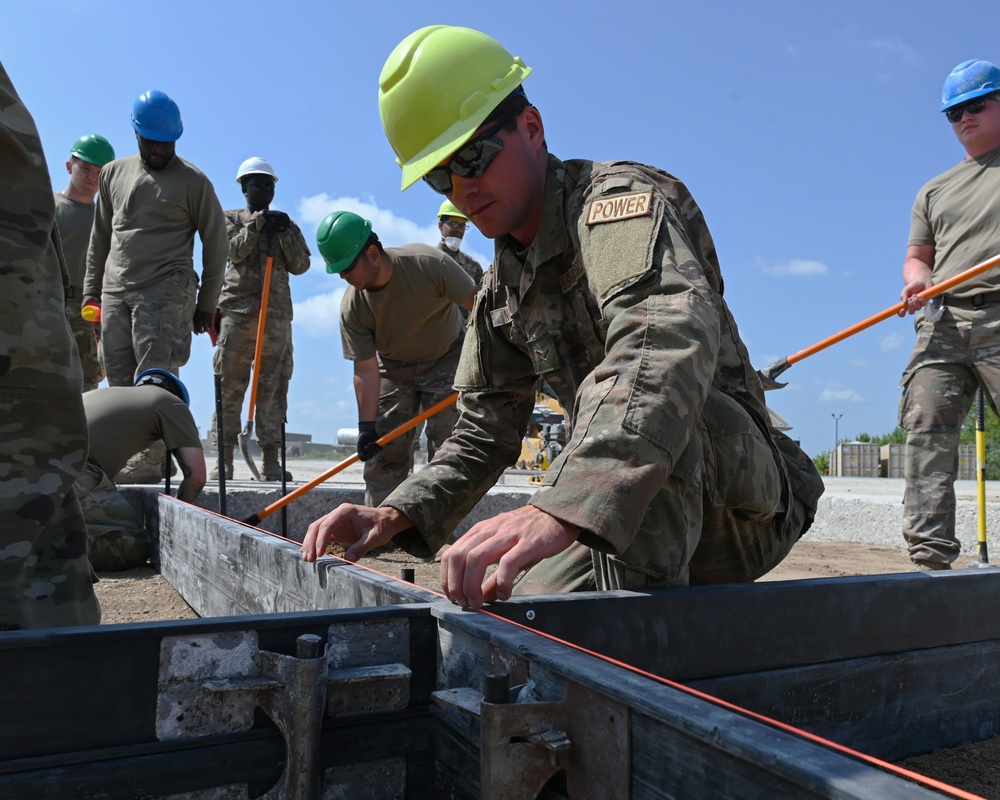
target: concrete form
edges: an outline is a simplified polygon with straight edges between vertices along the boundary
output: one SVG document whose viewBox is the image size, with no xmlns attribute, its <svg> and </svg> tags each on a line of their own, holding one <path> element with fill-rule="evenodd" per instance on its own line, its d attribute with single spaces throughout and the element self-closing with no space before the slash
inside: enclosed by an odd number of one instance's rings
<svg viewBox="0 0 1000 800">
<path fill-rule="evenodd" d="M 987 570 L 633 592 L 540 596 L 494 605 L 489 612 L 465 613 L 428 591 L 335 559 L 302 563 L 296 544 L 165 497 L 144 495 L 162 572 L 205 620 L 0 634 L 0 796 L 7 798 L 256 797 L 279 798 L 527 797 L 702 798 L 928 798 L 942 795 L 796 732 L 806 731 L 877 758 L 896 759 L 997 734 L 1000 717 L 1000 625 L 992 611 L 1000 597 L 1000 574 Z"/>
</svg>

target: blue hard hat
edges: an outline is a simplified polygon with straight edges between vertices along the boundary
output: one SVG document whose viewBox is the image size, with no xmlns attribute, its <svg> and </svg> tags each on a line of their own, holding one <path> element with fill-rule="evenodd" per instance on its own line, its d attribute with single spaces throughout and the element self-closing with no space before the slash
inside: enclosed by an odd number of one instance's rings
<svg viewBox="0 0 1000 800">
<path fill-rule="evenodd" d="M 968 60 L 955 67 L 946 79 L 942 89 L 942 113 L 951 107 L 981 96 L 1000 91 L 1000 69 L 993 63 L 981 60 Z"/>
<path fill-rule="evenodd" d="M 175 375 L 166 370 L 158 368 L 153 368 L 143 371 L 136 379 L 133 386 L 154 385 L 166 390 L 183 400 L 186 405 L 190 406 L 190 397 L 187 389 L 180 379 Z"/>
<path fill-rule="evenodd" d="M 178 140 L 184 131 L 178 105 L 163 92 L 158 90 L 151 90 L 139 96 L 133 105 L 131 117 L 132 127 L 141 137 L 155 141 L 170 142 Z"/>
</svg>

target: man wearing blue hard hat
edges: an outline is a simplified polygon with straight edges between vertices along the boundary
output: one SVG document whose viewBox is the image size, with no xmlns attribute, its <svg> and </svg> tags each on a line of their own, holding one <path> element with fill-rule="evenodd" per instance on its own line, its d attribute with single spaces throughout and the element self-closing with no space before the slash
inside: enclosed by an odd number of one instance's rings
<svg viewBox="0 0 1000 800">
<path fill-rule="evenodd" d="M 175 154 L 176 143 L 184 130 L 178 105 L 162 91 L 154 90 L 143 93 L 133 104 L 131 122 L 138 145 L 138 154 L 111 162 L 101 171 L 99 192 L 87 260 L 83 302 L 101 304 L 102 360 L 110 386 L 131 386 L 136 376 L 149 368 L 161 368 L 177 374 L 190 357 L 191 333 L 204 333 L 211 327 L 223 280 L 228 253 L 228 238 L 224 214 L 211 181 L 196 167 Z M 163 450 L 158 445 L 122 478 L 135 482 L 159 481 Z M 193 265 L 194 236 L 197 231 L 202 243 L 201 283 Z"/>
<path fill-rule="evenodd" d="M 911 314 L 923 310 L 915 320 L 917 340 L 901 382 L 900 424 L 907 432 L 903 533 L 913 562 L 923 570 L 948 570 L 962 549 L 955 535 L 955 509 L 954 478 L 961 427 L 980 383 L 995 410 L 1000 399 L 1000 277 L 994 269 L 964 282 L 928 303 L 918 293 L 986 260 L 1000 251 L 1000 68 L 984 60 L 968 60 L 954 68 L 943 85 L 941 109 L 966 154 L 960 163 L 929 181 L 918 193 L 912 212 L 901 297 Z"/>
</svg>

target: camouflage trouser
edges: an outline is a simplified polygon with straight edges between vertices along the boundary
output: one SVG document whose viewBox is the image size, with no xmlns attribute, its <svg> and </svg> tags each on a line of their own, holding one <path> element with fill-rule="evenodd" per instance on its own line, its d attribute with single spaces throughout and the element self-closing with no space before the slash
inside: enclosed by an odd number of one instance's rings
<svg viewBox="0 0 1000 800">
<path fill-rule="evenodd" d="M 461 349 L 462 336 L 442 358 L 432 362 L 408 365 L 397 362 L 383 361 L 380 366 L 381 379 L 376 430 L 380 437 L 406 422 L 453 392 L 454 379 Z M 366 482 L 365 505 L 376 507 L 410 474 L 413 466 L 413 451 L 414 429 L 386 444 L 376 457 L 365 462 L 364 476 Z M 457 409 L 453 405 L 430 417 L 426 423 L 428 461 L 451 432 L 457 420 Z"/>
<path fill-rule="evenodd" d="M 917 341 L 902 380 L 903 392 L 899 413 L 899 424 L 908 432 L 904 464 L 906 484 L 904 499 L 903 533 L 913 562 L 951 563 L 960 555 L 961 546 L 955 534 L 956 504 L 954 486 L 958 465 L 958 449 L 961 427 L 974 399 L 977 386 L 981 383 L 994 410 L 1000 395 L 1000 304 L 988 304 L 979 309 L 945 307 L 937 321 L 931 322 L 921 315 L 916 318 Z"/>
<path fill-rule="evenodd" d="M 132 386 L 137 375 L 149 368 L 161 368 L 179 374 L 179 369 L 188 361 L 191 345 L 192 326 L 196 300 L 196 279 L 191 274 L 175 272 L 154 284 L 135 290 L 103 293 L 102 302 L 101 356 L 110 386 Z"/>
<path fill-rule="evenodd" d="M 0 386 L 0 571 L 0 630 L 98 624 L 101 612 L 93 588 L 92 572 L 87 556 L 87 528 L 72 486 L 87 453 L 86 423 L 79 394 L 22 390 Z M 71 346 L 67 328 L 66 345 Z"/>
<path fill-rule="evenodd" d="M 0 295 L 0 630 L 90 624 L 100 622 L 100 608 L 93 589 L 92 573 L 86 554 L 86 528 L 72 485 L 86 459 L 88 442 L 81 392 L 81 369 L 65 313 L 63 279 L 67 269 L 53 238 L 55 209 L 51 181 L 36 126 L 0 64 L 0 244 L 0 272 L 4 289 Z"/>
<path fill-rule="evenodd" d="M 100 328 L 97 324 L 88 322 L 81 317 L 81 301 L 77 299 L 66 300 L 66 311 L 70 326 L 75 339 L 83 371 L 83 392 L 94 390 L 105 376 L 98 355 L 98 341 Z"/>
<path fill-rule="evenodd" d="M 762 433 L 763 424 L 736 401 L 712 389 L 694 436 L 647 512 L 632 546 L 619 556 L 611 556 L 578 544 L 526 572 L 514 589 L 517 594 L 597 590 L 665 588 L 690 584 L 716 584 L 754 581 L 778 565 L 811 524 L 824 485 L 809 457 L 781 432 Z"/>
<path fill-rule="evenodd" d="M 141 516 L 118 490 L 107 475 L 95 464 L 87 463 L 74 485 L 83 513 L 88 533 L 88 558 L 95 569 L 105 571 L 122 571 L 145 565 L 151 553 L 149 536 L 145 530 Z"/>
<path fill-rule="evenodd" d="M 257 382 L 256 404 L 254 412 L 254 430 L 260 447 L 268 446 L 281 447 L 281 427 L 286 418 L 288 388 L 293 369 L 293 352 L 291 322 L 286 320 L 273 320 L 268 316 Z M 236 446 L 238 435 L 243 427 L 243 403 L 251 380 L 252 364 L 255 352 L 258 318 L 253 316 L 227 313 L 222 316 L 218 346 L 213 358 L 214 371 L 222 376 L 222 395 L 224 444 Z M 212 424 L 212 440 L 217 443 L 216 419 L 213 413 Z"/>
</svg>

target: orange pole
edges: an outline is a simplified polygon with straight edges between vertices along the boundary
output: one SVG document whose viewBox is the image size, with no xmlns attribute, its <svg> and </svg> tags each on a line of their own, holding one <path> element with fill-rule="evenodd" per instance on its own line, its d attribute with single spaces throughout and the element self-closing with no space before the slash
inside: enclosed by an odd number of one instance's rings
<svg viewBox="0 0 1000 800">
<path fill-rule="evenodd" d="M 792 365 L 857 333 L 905 310 L 906 306 L 905 302 L 901 302 L 849 327 L 786 358 L 787 364 Z M 919 293 L 920 296 L 928 300 L 1000 264 L 1000 254 L 993 257 L 974 266 Z"/>
<path fill-rule="evenodd" d="M 320 475 L 271 504 L 261 511 L 243 520 L 245 524 L 256 525 L 263 519 L 274 513 L 348 467 L 360 460 L 359 454 L 355 453 Z M 384 445 L 390 442 L 456 402 L 458 397 L 458 393 L 453 393 L 383 436 L 377 440 L 377 444 Z"/>
<path fill-rule="evenodd" d="M 253 368 L 253 377 L 249 402 L 247 430 L 254 419 L 255 407 L 263 345 L 269 293 L 273 262 L 273 247 L 269 246 L 265 269 L 261 300 L 261 307 L 258 322 Z"/>
</svg>

